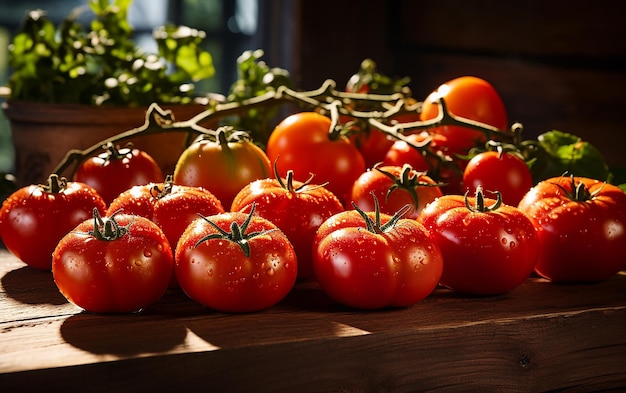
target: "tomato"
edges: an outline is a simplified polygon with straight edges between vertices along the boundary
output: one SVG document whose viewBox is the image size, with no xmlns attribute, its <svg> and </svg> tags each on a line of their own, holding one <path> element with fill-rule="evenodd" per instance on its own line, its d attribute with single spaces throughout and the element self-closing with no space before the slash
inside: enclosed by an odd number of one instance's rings
<svg viewBox="0 0 626 393">
<path fill-rule="evenodd" d="M 286 179 L 281 179 L 277 173 L 275 179 L 262 179 L 251 183 L 243 189 L 235 198 L 230 211 L 249 212 L 255 206 L 258 215 L 271 221 L 287 236 L 294 248 L 298 262 L 298 279 L 302 280 L 314 278 L 312 263 L 311 249 L 315 233 L 324 220 L 344 210 L 343 205 L 334 194 L 321 185 L 310 184 L 311 178 L 304 182 L 293 180 L 293 171 L 288 171 Z"/>
<path fill-rule="evenodd" d="M 198 214 L 207 215 L 219 214 L 225 211 L 220 201 L 209 191 L 200 187 L 187 186 L 174 184 L 170 175 L 165 182 L 136 186 L 119 195 L 110 205 L 107 211 L 107 215 L 111 215 L 117 211 L 122 211 L 126 214 L 132 214 L 142 216 L 149 219 L 158 225 L 167 237 L 172 249 L 175 249 L 177 242 L 184 231 L 191 222 L 198 218 Z"/>
<path fill-rule="evenodd" d="M 446 136 L 435 134 L 432 135 L 425 132 L 417 134 L 410 134 L 405 137 L 410 144 L 402 140 L 397 140 L 388 151 L 382 163 L 384 166 L 402 166 L 406 164 L 410 165 L 417 171 L 427 171 L 430 178 L 440 183 L 444 183 L 440 188 L 444 194 L 461 194 L 461 188 L 462 172 L 465 165 L 465 161 L 461 159 L 454 157 L 448 144 L 448 140 Z M 429 140 L 429 145 L 424 152 L 421 151 L 410 145 L 421 146 Z"/>
<path fill-rule="evenodd" d="M 277 163 L 280 174 L 290 170 L 294 172 L 296 181 L 305 181 L 312 173 L 318 183 L 327 183 L 326 187 L 332 192 L 344 203 L 349 200 L 352 184 L 366 169 L 365 161 L 356 147 L 344 136 L 329 133 L 331 122 L 329 118 L 314 112 L 302 112 L 290 116 L 285 119 L 275 128 L 270 137 L 266 148 L 268 157 L 274 163 L 279 156 L 281 161 Z"/>
<path fill-rule="evenodd" d="M 235 196 L 242 188 L 252 181 L 269 177 L 272 172 L 271 163 L 266 154 L 262 149 L 249 140 L 247 134 L 226 128 L 219 128 L 214 139 L 203 136 L 198 138 L 182 153 L 176 165 L 173 178 L 175 184 L 206 188 L 219 199 L 223 206 L 230 207 Z"/>
<path fill-rule="evenodd" d="M 85 221 L 70 232 L 60 241 L 53 253 L 52 271 L 55 282 L 62 294 L 71 302 L 87 311 L 99 313 L 128 313 L 142 310 L 159 300 L 166 291 L 173 272 L 173 253 L 165 236 L 156 224 L 143 217 L 124 214 L 102 217 L 94 210 L 94 219 Z"/>
<path fill-rule="evenodd" d="M 163 181 L 164 176 L 158 164 L 149 154 L 141 150 L 128 147 L 120 149 L 112 144 L 108 144 L 104 153 L 91 157 L 80 163 L 73 177 L 74 181 L 82 182 L 96 189 L 104 200 L 108 204 L 122 192 L 134 186 Z"/>
<path fill-rule="evenodd" d="M 551 178 L 541 182 L 531 189 L 520 202 L 519 209 L 525 213 L 537 228 L 540 246 L 538 261 L 535 270 L 539 275 L 555 282 L 596 282 L 605 280 L 626 267 L 626 194 L 618 187 L 594 179 L 572 176 Z"/>
<path fill-rule="evenodd" d="M 518 209 L 501 203 L 501 199 L 484 198 L 480 187 L 475 197 L 448 195 L 439 198 L 430 204 L 423 210 L 418 219 L 430 232 L 433 239 L 440 248 L 443 255 L 444 267 L 441 284 L 455 291 L 477 295 L 494 295 L 506 293 L 522 284 L 532 272 L 537 259 L 539 243 L 535 228 L 528 218 Z"/>
<path fill-rule="evenodd" d="M 175 255 L 175 272 L 181 288 L 189 297 L 206 306 L 219 311 L 228 312 L 249 312 L 262 310 L 275 305 L 289 293 L 295 283 L 297 272 L 297 258 L 293 247 L 284 233 L 268 220 L 254 215 L 254 207 L 249 214 L 237 212 L 225 213 L 197 219 L 184 232 L 178 244 Z"/>
<path fill-rule="evenodd" d="M 472 76 L 462 76 L 442 84 L 423 101 L 420 118 L 423 122 L 435 118 L 439 115 L 438 100 L 444 98 L 448 112 L 458 117 L 480 122 L 497 128 L 502 131 L 506 131 L 508 126 L 506 109 L 501 98 L 493 86 L 483 79 Z M 429 132 L 442 135 L 448 138 L 453 152 L 459 154 L 466 154 L 471 148 L 488 140 L 483 132 L 460 126 L 446 125 L 433 128 Z"/>
<path fill-rule="evenodd" d="M 9 251 L 25 263 L 37 269 L 50 270 L 52 262 L 52 253 L 63 236 L 79 224 L 90 217 L 95 207 L 102 214 L 106 209 L 106 204 L 96 190 L 83 183 L 71 182 L 52 173 L 48 179 L 48 185 L 31 185 L 19 189 L 9 196 L 3 203 L 0 212 L 0 237 Z"/>
<path fill-rule="evenodd" d="M 437 286 L 443 269 L 442 256 L 438 248 L 430 239 L 427 231 L 416 220 L 401 218 L 401 213 L 392 217 L 377 211 L 365 213 L 361 210 L 349 210 L 332 216 L 321 225 L 314 240 L 313 251 L 313 264 L 316 278 L 326 294 L 340 304 L 361 309 L 377 309 L 385 307 L 403 307 L 412 305 L 426 298 Z"/>
<path fill-rule="evenodd" d="M 367 129 L 359 130 L 349 138 L 355 145 L 363 157 L 367 168 L 370 168 L 383 160 L 389 149 L 394 144 L 395 140 L 389 137 L 382 131 L 369 127 L 365 128 Z"/>
<path fill-rule="evenodd" d="M 170 247 L 174 250 L 183 232 L 194 220 L 198 218 L 198 214 L 207 215 L 219 214 L 225 211 L 220 201 L 209 191 L 200 187 L 177 185 L 173 184 L 172 177 L 168 176 L 165 183 L 152 183 L 145 185 L 133 187 L 119 195 L 110 205 L 107 211 L 107 215 L 111 215 L 118 211 L 141 216 L 149 219 L 159 226 L 168 240 Z M 174 288 L 178 286 L 175 275 L 173 275 L 170 287 Z"/>
<path fill-rule="evenodd" d="M 512 153 L 501 151 L 485 151 L 474 156 L 470 160 L 465 168 L 463 176 L 463 182 L 464 186 L 471 194 L 475 193 L 478 186 L 490 191 L 499 191 L 502 195 L 503 203 L 517 207 L 520 201 L 533 185 L 532 175 L 528 166 L 523 159 Z"/>
<path fill-rule="evenodd" d="M 442 194 L 441 190 L 434 181 L 423 172 L 415 171 L 409 164 L 402 166 L 376 166 L 361 175 L 353 185 L 351 200 L 361 209 L 365 211 L 374 211 L 375 206 L 373 194 L 379 202 L 380 212 L 391 215 L 408 205 L 410 209 L 404 216 L 408 218 L 416 218 L 424 207 Z"/>
</svg>

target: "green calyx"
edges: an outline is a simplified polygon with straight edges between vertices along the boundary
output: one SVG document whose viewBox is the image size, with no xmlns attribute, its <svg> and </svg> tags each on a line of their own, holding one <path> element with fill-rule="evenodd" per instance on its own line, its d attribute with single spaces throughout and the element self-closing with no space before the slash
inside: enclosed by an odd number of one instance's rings
<svg viewBox="0 0 626 393">
<path fill-rule="evenodd" d="M 150 194 L 153 199 L 159 200 L 164 197 L 172 193 L 173 185 L 174 185 L 173 180 L 173 175 L 167 175 L 164 182 L 161 188 L 158 184 L 153 186 L 150 190 Z"/>
<path fill-rule="evenodd" d="M 128 225 L 124 226 L 120 226 L 115 217 L 121 210 L 116 211 L 109 217 L 101 217 L 96 207 L 93 209 L 94 225 L 93 230 L 87 233 L 99 240 L 106 241 L 111 241 L 119 239 L 129 233 L 130 228 L 134 221 L 134 217 Z"/>
<path fill-rule="evenodd" d="M 299 193 L 312 191 L 316 189 L 321 188 L 328 184 L 328 182 L 324 183 L 320 185 L 312 185 L 310 184 L 314 177 L 314 174 L 310 174 L 310 177 L 299 186 L 294 188 L 293 181 L 293 175 L 294 177 L 293 170 L 287 170 L 286 177 L 283 181 L 278 172 L 277 165 L 277 160 L 274 161 L 273 167 L 275 178 L 281 188 L 290 192 Z"/>
<path fill-rule="evenodd" d="M 48 178 L 46 184 L 39 185 L 44 192 L 51 194 L 58 194 L 64 191 L 67 187 L 67 179 L 64 177 L 60 177 L 56 174 L 51 174 Z"/>
<path fill-rule="evenodd" d="M 570 175 L 570 190 L 564 188 L 561 184 L 557 183 L 550 183 L 553 184 L 563 191 L 570 200 L 578 202 L 584 202 L 592 199 L 602 190 L 602 186 L 592 193 L 589 190 L 583 182 L 576 182 L 574 175 Z"/>
<path fill-rule="evenodd" d="M 492 212 L 498 209 L 502 204 L 502 197 L 499 191 L 492 192 L 496 195 L 496 201 L 490 206 L 486 206 L 485 203 L 484 192 L 482 186 L 478 186 L 476 189 L 475 196 L 476 201 L 474 206 L 471 206 L 468 198 L 469 190 L 464 194 L 464 199 L 465 205 L 467 209 L 473 212 L 479 212 L 481 213 Z"/>
<path fill-rule="evenodd" d="M 109 142 L 101 147 L 105 150 L 106 154 L 105 162 L 111 161 L 122 160 L 125 158 L 132 156 L 133 147 L 133 143 L 128 143 L 124 148 L 120 149 L 120 147 L 116 145 L 111 142 Z"/>
<path fill-rule="evenodd" d="M 397 211 L 387 223 L 383 224 L 381 223 L 380 206 L 377 197 L 372 193 L 375 205 L 374 215 L 374 219 L 373 219 L 353 202 L 352 205 L 365 221 L 367 230 L 376 234 L 382 234 L 392 230 L 400 219 L 411 209 L 411 205 L 406 205 Z"/>
<path fill-rule="evenodd" d="M 418 199 L 417 190 L 416 192 L 417 187 L 432 187 L 439 186 L 439 183 L 430 183 L 424 182 L 419 179 L 421 174 L 426 174 L 425 172 L 421 173 L 416 171 L 408 164 L 403 165 L 399 176 L 397 176 L 380 168 L 377 163 L 373 168 L 390 179 L 393 183 L 387 192 L 385 198 L 386 201 L 394 191 L 398 189 L 402 189 L 409 193 L 415 209 L 417 209 L 419 200 Z"/>
<path fill-rule="evenodd" d="M 205 216 L 200 215 L 201 218 L 219 232 L 217 233 L 210 234 L 200 239 L 195 245 L 196 248 L 205 241 L 213 239 L 222 239 L 232 241 L 240 246 L 246 257 L 250 257 L 250 240 L 255 237 L 264 235 L 277 229 L 275 228 L 269 230 L 246 233 L 248 227 L 253 217 L 256 208 L 256 204 L 253 204 L 250 212 L 243 224 L 239 225 L 236 221 L 232 221 L 230 225 L 230 231 L 225 231 Z"/>
</svg>

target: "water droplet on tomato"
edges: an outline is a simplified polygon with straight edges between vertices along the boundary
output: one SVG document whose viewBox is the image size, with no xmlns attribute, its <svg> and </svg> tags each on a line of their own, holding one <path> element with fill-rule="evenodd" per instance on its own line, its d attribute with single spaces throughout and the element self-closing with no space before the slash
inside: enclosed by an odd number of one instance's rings
<svg viewBox="0 0 626 393">
<path fill-rule="evenodd" d="M 512 250 L 513 249 L 516 247 L 516 243 L 513 241 L 512 240 L 509 244 L 509 246 Z"/>
<path fill-rule="evenodd" d="M 273 276 L 275 272 L 274 268 L 271 267 L 266 270 L 266 274 L 269 276 Z"/>
<path fill-rule="evenodd" d="M 208 276 L 212 276 L 213 274 L 213 268 L 212 270 L 211 268 L 207 270 L 207 274 Z"/>
<path fill-rule="evenodd" d="M 143 255 L 145 256 L 143 257 L 150 258 L 152 255 L 152 251 L 149 249 L 145 249 Z"/>
</svg>

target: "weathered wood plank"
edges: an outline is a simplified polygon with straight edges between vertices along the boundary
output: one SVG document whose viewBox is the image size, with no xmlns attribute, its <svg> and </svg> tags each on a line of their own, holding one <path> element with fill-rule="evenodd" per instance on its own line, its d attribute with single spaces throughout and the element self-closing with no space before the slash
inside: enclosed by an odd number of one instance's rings
<svg viewBox="0 0 626 393">
<path fill-rule="evenodd" d="M 139 389 L 179 390 L 210 386 L 229 391 L 379 391 L 406 392 L 418 389 L 425 391 L 541 391 L 565 388 L 575 391 L 626 387 L 626 273 L 622 273 L 603 283 L 588 285 L 557 285 L 535 278 L 506 295 L 490 297 L 466 297 L 440 288 L 424 301 L 410 308 L 372 312 L 356 311 L 335 305 L 315 284 L 299 284 L 282 303 L 263 312 L 238 315 L 218 313 L 196 304 L 179 291 L 169 291 L 160 302 L 138 315 L 98 315 L 82 312 L 74 306 L 51 298 L 58 294 L 49 274 L 28 268 L 4 251 L 0 251 L 1 296 L 0 311 L 0 385 L 14 391 L 39 385 L 74 391 L 84 388 L 75 381 L 88 381 L 95 391 L 112 390 L 135 391 Z"/>
</svg>

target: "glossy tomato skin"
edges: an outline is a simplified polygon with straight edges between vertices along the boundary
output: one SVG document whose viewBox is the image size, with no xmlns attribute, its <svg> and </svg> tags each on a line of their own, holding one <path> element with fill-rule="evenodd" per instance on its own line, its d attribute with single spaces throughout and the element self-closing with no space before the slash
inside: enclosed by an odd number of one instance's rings
<svg viewBox="0 0 626 393">
<path fill-rule="evenodd" d="M 174 171 L 173 180 L 176 184 L 205 188 L 215 195 L 225 207 L 229 207 L 237 193 L 245 186 L 252 181 L 269 177 L 272 172 L 271 164 L 265 152 L 249 140 L 231 141 L 224 143 L 200 138 L 190 145 L 180 156 Z"/>
<path fill-rule="evenodd" d="M 4 201 L 0 213 L 0 237 L 8 250 L 25 263 L 32 267 L 43 270 L 51 270 L 52 254 L 57 244 L 66 234 L 83 221 L 91 217 L 94 207 L 103 215 L 106 209 L 106 204 L 96 190 L 85 184 L 77 182 L 67 182 L 66 186 L 56 192 L 47 192 L 44 185 L 30 185 L 17 190 Z"/>
<path fill-rule="evenodd" d="M 363 219 L 357 211 L 349 210 L 333 216 L 321 225 L 314 240 L 313 252 L 315 276 L 326 294 L 340 304 L 361 309 L 378 309 L 386 307 L 406 307 L 423 300 L 435 289 L 440 279 L 443 267 L 441 253 L 438 248 L 430 239 L 427 231 L 413 219 L 401 219 L 393 230 L 379 234 L 367 230 Z M 381 214 L 381 222 L 385 223 L 392 218 L 388 215 Z M 374 218 L 374 213 L 367 213 L 370 217 Z"/>
<path fill-rule="evenodd" d="M 411 165 L 415 170 L 428 172 L 429 176 L 438 182 L 443 183 L 440 187 L 441 191 L 445 194 L 461 194 L 461 186 L 463 170 L 467 161 L 455 157 L 452 149 L 446 136 L 422 132 L 417 134 L 410 134 L 405 137 L 413 144 L 418 145 L 422 144 L 427 140 L 431 140 L 428 148 L 430 152 L 441 157 L 446 157 L 446 163 L 436 157 L 430 156 L 426 156 L 410 145 L 406 142 L 401 140 L 395 141 L 386 154 L 381 165 L 390 166 L 401 166 L 405 164 Z"/>
<path fill-rule="evenodd" d="M 367 168 L 371 168 L 376 164 L 382 162 L 389 149 L 393 145 L 395 141 L 383 132 L 372 128 L 368 130 L 359 132 L 354 135 L 350 139 L 356 146 L 363 157 Z"/>
<path fill-rule="evenodd" d="M 514 154 L 504 152 L 490 151 L 485 151 L 471 158 L 464 170 L 463 179 L 464 188 L 472 195 L 475 193 L 478 186 L 482 186 L 485 190 L 501 192 L 504 203 L 513 206 L 517 206 L 521 200 L 533 185 L 533 179 L 529 168 L 523 160 Z"/>
<path fill-rule="evenodd" d="M 272 222 L 287 236 L 293 246 L 297 256 L 298 264 L 298 280 L 314 279 L 311 250 L 314 236 L 320 225 L 331 216 L 344 210 L 343 205 L 334 194 L 325 188 L 318 185 L 307 185 L 303 187 L 303 182 L 293 181 L 291 190 L 283 188 L 276 179 L 262 179 L 251 183 L 243 189 L 234 199 L 231 210 L 245 213 L 249 213 L 253 204 L 256 204 L 256 214 Z"/>
<path fill-rule="evenodd" d="M 144 217 L 120 214 L 115 216 L 116 221 L 121 227 L 128 226 L 128 233 L 116 240 L 100 240 L 88 233 L 94 229 L 94 220 L 88 220 L 80 224 L 60 241 L 53 254 L 52 270 L 55 282 L 61 293 L 71 302 L 88 311 L 98 313 L 128 313 L 140 311 L 159 300 L 166 291 L 173 271 L 173 253 L 165 236 L 158 226 Z"/>
<path fill-rule="evenodd" d="M 449 81 L 441 85 L 423 101 L 420 117 L 422 121 L 433 119 L 439 115 L 439 110 L 437 102 L 441 96 L 444 100 L 450 113 L 457 116 L 487 124 L 503 131 L 507 130 L 508 124 L 507 113 L 503 101 L 493 86 L 488 82 L 480 78 L 472 76 L 463 76 Z M 455 153 L 466 154 L 470 148 L 487 141 L 484 133 L 464 127 L 447 125 L 433 128 L 429 132 L 445 136 L 450 141 L 449 145 Z"/>
<path fill-rule="evenodd" d="M 135 186 L 119 195 L 109 206 L 107 210 L 107 215 L 111 215 L 118 211 L 128 214 L 138 215 L 149 219 L 159 226 L 166 236 L 172 249 L 175 249 L 178 241 L 185 230 L 200 214 L 206 216 L 226 212 L 221 203 L 214 195 L 204 188 L 171 184 L 171 189 L 166 192 L 162 192 L 169 186 L 165 183 L 151 183 L 146 185 Z"/>
<path fill-rule="evenodd" d="M 584 185 L 588 192 L 595 195 L 586 200 L 575 201 L 566 194 L 572 191 L 571 180 L 565 177 L 556 177 L 539 182 L 520 202 L 519 207 L 531 220 L 537 229 L 540 246 L 540 252 L 535 271 L 543 277 L 555 282 L 596 282 L 605 280 L 626 267 L 626 194 L 617 187 L 594 179 L 574 177 L 576 186 Z"/>
<path fill-rule="evenodd" d="M 120 194 L 109 206 L 107 212 L 109 216 L 119 211 L 129 214 L 135 214 L 149 219 L 161 228 L 169 242 L 171 249 L 175 250 L 177 244 L 185 229 L 197 218 L 199 214 L 207 216 L 221 213 L 225 211 L 221 203 L 214 195 L 204 188 L 171 184 L 172 183 L 152 183 L 140 186 L 136 186 Z M 177 288 L 178 284 L 174 272 L 169 288 Z"/>
<path fill-rule="evenodd" d="M 109 151 L 87 159 L 79 164 L 73 177 L 74 181 L 82 182 L 96 189 L 104 200 L 108 204 L 121 193 L 134 186 L 147 184 L 151 182 L 160 182 L 164 181 L 164 176 L 158 164 L 149 154 L 141 150 L 132 148 L 124 148 L 113 152 Z"/>
<path fill-rule="evenodd" d="M 532 272 L 537 259 L 539 243 L 535 228 L 528 218 L 515 207 L 502 204 L 497 210 L 487 212 L 471 211 L 465 205 L 464 197 L 459 195 L 445 195 L 424 208 L 418 219 L 430 232 L 433 239 L 443 254 L 444 268 L 440 284 L 458 292 L 475 295 L 498 295 L 512 290 L 522 284 Z M 492 206 L 496 201 L 485 197 L 485 205 Z M 473 196 L 467 200 L 473 207 L 477 202 Z"/>
<path fill-rule="evenodd" d="M 401 140 L 396 140 L 388 150 L 382 162 L 382 165 L 389 166 L 402 166 L 405 164 L 409 164 L 414 170 L 427 172 L 431 169 L 431 165 L 425 156 L 406 142 Z M 409 141 L 417 145 L 423 142 L 428 136 L 428 134 L 425 133 L 421 134 L 411 134 L 406 137 Z"/>
<path fill-rule="evenodd" d="M 246 256 L 240 245 L 232 241 L 223 239 L 212 239 L 203 241 L 196 247 L 197 243 L 209 234 L 219 233 L 211 225 L 201 218 L 194 221 L 183 234 L 178 244 L 175 255 L 175 272 L 181 288 L 192 299 L 210 308 L 224 312 L 251 312 L 266 309 L 276 304 L 288 294 L 295 284 L 297 273 L 297 258 L 295 252 L 286 235 L 271 222 L 254 215 L 246 232 L 268 232 L 249 240 L 250 255 Z M 241 225 L 248 219 L 248 214 L 233 212 L 206 217 L 225 231 L 229 231 L 233 221 Z"/>
<path fill-rule="evenodd" d="M 395 181 L 380 171 L 385 172 L 398 178 L 402 178 L 403 167 L 397 166 L 379 166 L 363 173 L 354 183 L 351 196 L 351 200 L 363 211 L 375 211 L 374 194 L 379 204 L 380 212 L 390 215 L 394 214 L 405 206 L 411 206 L 410 210 L 405 214 L 404 218 L 416 218 L 426 205 L 442 195 L 442 192 L 432 179 L 422 172 L 418 172 L 406 167 L 410 174 L 416 181 L 415 187 L 407 183 L 408 188 L 400 187 L 394 188 Z M 411 194 L 411 189 L 413 189 L 415 200 Z"/>
<path fill-rule="evenodd" d="M 323 184 L 344 203 L 349 200 L 352 184 L 366 169 L 366 164 L 361 154 L 355 146 L 345 136 L 339 136 L 335 139 L 329 138 L 329 132 L 331 121 L 328 117 L 314 112 L 302 112 L 287 117 L 275 128 L 270 137 L 266 148 L 269 159 L 274 163 L 280 156 L 277 167 L 280 174 L 284 174 L 289 170 L 293 170 L 296 180 L 305 181 L 312 173 L 315 177 L 316 182 Z"/>
</svg>

